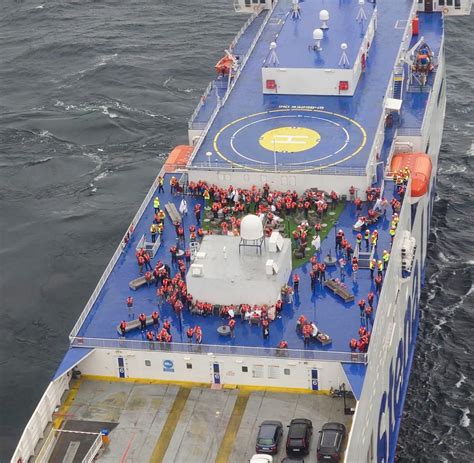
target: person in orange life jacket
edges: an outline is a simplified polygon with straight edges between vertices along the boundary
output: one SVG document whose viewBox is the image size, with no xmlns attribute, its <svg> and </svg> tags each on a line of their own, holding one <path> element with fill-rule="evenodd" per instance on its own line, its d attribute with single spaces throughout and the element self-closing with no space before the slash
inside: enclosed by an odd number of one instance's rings
<svg viewBox="0 0 474 463">
<path fill-rule="evenodd" d="M 354 201 L 355 199 L 355 195 L 356 191 L 355 187 L 351 185 L 349 189 L 349 191 L 350 201 Z"/>
<path fill-rule="evenodd" d="M 186 331 L 186 335 L 189 343 L 191 343 L 193 338 L 194 332 L 194 331 L 192 327 L 189 327 Z"/>
<path fill-rule="evenodd" d="M 306 220 L 308 219 L 308 215 L 310 207 L 311 207 L 311 203 L 309 201 L 305 201 L 303 205 L 304 209 L 304 216 Z"/>
<path fill-rule="evenodd" d="M 319 279 L 321 284 L 326 281 L 326 264 L 324 263 L 322 263 L 318 265 L 319 271 Z"/>
<path fill-rule="evenodd" d="M 145 274 L 145 280 L 147 284 L 147 286 L 150 286 L 150 284 L 152 280 L 153 276 L 152 272 L 148 271 Z"/>
<path fill-rule="evenodd" d="M 201 206 L 200 204 L 196 204 L 194 210 L 195 212 L 196 222 L 198 226 L 198 228 L 201 224 L 201 218 L 200 220 L 201 214 Z"/>
<path fill-rule="evenodd" d="M 298 274 L 295 273 L 293 276 L 293 284 L 294 292 L 297 293 L 298 293 L 299 287 L 299 282 L 300 280 Z"/>
<path fill-rule="evenodd" d="M 376 288 L 377 293 L 380 295 L 382 287 L 382 277 L 381 275 L 377 275 L 375 278 L 375 282 Z"/>
<path fill-rule="evenodd" d="M 363 353 L 366 352 L 367 346 L 366 338 L 361 338 L 357 343 L 357 347 L 359 351 L 359 352 Z"/>
<path fill-rule="evenodd" d="M 201 329 L 200 326 L 196 326 L 194 329 L 195 341 L 197 344 L 201 344 L 202 342 L 203 334 Z"/>
<path fill-rule="evenodd" d="M 350 243 L 347 243 L 346 250 L 346 254 L 348 262 L 349 261 L 351 261 L 352 255 L 354 252 Z"/>
<path fill-rule="evenodd" d="M 360 316 L 361 320 L 364 319 L 365 313 L 366 302 L 364 299 L 360 299 L 358 303 L 359 308 L 360 312 Z"/>
<path fill-rule="evenodd" d="M 263 337 L 264 339 L 268 339 L 269 335 L 269 323 L 268 319 L 263 319 L 262 322 L 262 331 Z"/>
<path fill-rule="evenodd" d="M 154 349 L 154 333 L 150 331 L 147 331 L 146 333 L 146 337 L 149 342 L 149 347 L 150 349 Z"/>
<path fill-rule="evenodd" d="M 143 257 L 145 261 L 145 269 L 151 271 L 153 270 L 151 263 L 151 259 L 149 254 L 146 252 L 144 252 Z"/>
<path fill-rule="evenodd" d="M 122 337 L 125 337 L 127 324 L 123 319 L 120 324 L 120 329 Z"/>
<path fill-rule="evenodd" d="M 143 313 L 142 312 L 139 316 L 140 326 L 140 328 L 143 332 L 146 328 L 146 315 Z"/>
<path fill-rule="evenodd" d="M 152 316 L 153 327 L 156 331 L 158 329 L 159 321 L 159 313 L 157 311 L 153 311 L 151 316 Z"/>
<path fill-rule="evenodd" d="M 277 318 L 279 318 L 282 316 L 280 315 L 283 307 L 283 303 L 281 299 L 278 299 L 275 304 L 275 307 Z"/>
<path fill-rule="evenodd" d="M 171 331 L 171 324 L 169 320 L 165 320 L 163 324 L 163 329 L 165 329 L 169 334 Z"/>
<path fill-rule="evenodd" d="M 171 246 L 173 247 L 170 247 L 171 260 L 172 264 L 176 264 L 177 262 L 177 247 L 175 246 Z"/>
<path fill-rule="evenodd" d="M 174 304 L 173 308 L 175 312 L 178 317 L 181 315 L 183 308 L 183 303 L 178 299 Z"/>
<path fill-rule="evenodd" d="M 128 295 L 127 300 L 128 314 L 129 318 L 132 318 L 134 314 L 133 313 L 133 297 Z"/>
<path fill-rule="evenodd" d="M 185 261 L 188 266 L 190 265 L 191 261 L 191 253 L 189 249 L 186 249 L 185 252 Z"/>
<path fill-rule="evenodd" d="M 298 330 L 302 330 L 303 326 L 305 325 L 307 320 L 305 316 L 301 314 L 297 321 L 296 329 Z"/>
<path fill-rule="evenodd" d="M 280 341 L 278 345 L 278 349 L 288 349 L 288 344 L 285 340 L 281 340 L 283 341 Z"/>
<path fill-rule="evenodd" d="M 164 337 L 164 341 L 168 343 L 172 342 L 172 334 L 168 333 L 166 333 L 166 335 Z"/>
<path fill-rule="evenodd" d="M 294 242 L 295 246 L 297 246 L 299 241 L 300 235 L 298 230 L 294 230 L 292 233 L 292 235 Z"/>
<path fill-rule="evenodd" d="M 306 323 L 302 328 L 303 338 L 304 336 L 304 342 L 305 344 L 309 344 L 309 340 L 310 341 L 313 329 L 310 323 Z"/>
<path fill-rule="evenodd" d="M 138 265 L 139 269 L 139 274 L 142 275 L 143 273 L 143 268 L 145 264 L 145 260 L 143 256 L 144 255 L 139 255 L 137 258 Z"/>
<path fill-rule="evenodd" d="M 155 267 L 152 273 L 155 283 L 155 287 L 157 287 L 159 282 L 161 278 L 160 277 L 160 271 L 158 267 L 159 266 L 155 266 Z"/>
<path fill-rule="evenodd" d="M 370 306 L 373 308 L 374 297 L 374 293 L 371 291 L 370 291 L 367 296 L 368 304 Z"/>
<path fill-rule="evenodd" d="M 354 202 L 356 209 L 356 215 L 360 214 L 362 210 L 362 200 L 360 198 L 356 198 Z"/>
<path fill-rule="evenodd" d="M 349 343 L 349 346 L 352 352 L 355 352 L 357 349 L 357 340 L 354 338 L 352 338 Z"/>
<path fill-rule="evenodd" d="M 233 339 L 235 336 L 235 332 L 234 334 L 235 326 L 236 322 L 235 321 L 232 317 L 228 322 L 228 324 L 230 331 L 230 335 Z"/>
<path fill-rule="evenodd" d="M 371 305 L 368 305 L 365 309 L 366 326 L 369 327 L 369 321 L 372 326 L 373 324 L 373 318 L 372 320 L 373 309 Z"/>
</svg>

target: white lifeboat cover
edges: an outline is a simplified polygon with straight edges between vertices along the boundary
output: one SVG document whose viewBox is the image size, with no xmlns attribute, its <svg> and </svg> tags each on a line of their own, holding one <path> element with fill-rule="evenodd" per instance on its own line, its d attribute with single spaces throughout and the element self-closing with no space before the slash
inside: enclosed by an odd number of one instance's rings
<svg viewBox="0 0 474 463">
<path fill-rule="evenodd" d="M 251 214 L 244 216 L 241 222 L 240 230 L 242 238 L 246 240 L 256 240 L 260 239 L 264 236 L 263 225 L 261 220 L 258 216 Z"/>
</svg>

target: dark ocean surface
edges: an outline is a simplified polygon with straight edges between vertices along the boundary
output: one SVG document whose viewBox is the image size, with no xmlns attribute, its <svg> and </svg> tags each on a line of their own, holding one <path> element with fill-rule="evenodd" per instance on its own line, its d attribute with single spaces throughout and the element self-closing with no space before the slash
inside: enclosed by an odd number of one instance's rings
<svg viewBox="0 0 474 463">
<path fill-rule="evenodd" d="M 246 18 L 233 13 L 232 0 L 48 1 L 3 0 L 0 18 L 0 437 L 0 462 L 8 461 L 29 418 L 67 348 L 70 331 L 171 147 L 187 142 L 187 121 L 214 72 L 214 65 Z M 474 462 L 472 413 L 474 384 L 473 289 L 474 259 L 472 177 L 474 158 L 474 86 L 472 76 L 474 26 L 472 18 L 448 19 L 446 43 L 448 82 L 448 108 L 438 176 L 438 197 L 435 204 L 417 349 L 399 440 L 399 460 L 408 462 Z"/>
</svg>

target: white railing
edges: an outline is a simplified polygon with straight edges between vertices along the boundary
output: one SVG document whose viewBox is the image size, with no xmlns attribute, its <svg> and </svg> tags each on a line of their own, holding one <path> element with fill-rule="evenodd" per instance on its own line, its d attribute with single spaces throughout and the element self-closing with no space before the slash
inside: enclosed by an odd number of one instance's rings
<svg viewBox="0 0 474 463">
<path fill-rule="evenodd" d="M 186 353 L 224 355 L 237 356 L 283 357 L 293 359 L 316 360 L 338 362 L 363 363 L 367 363 L 367 356 L 363 353 L 343 352 L 316 350 L 306 349 L 308 350 L 289 349 L 267 348 L 223 345 L 216 345 L 181 343 L 174 342 L 170 343 L 166 343 L 145 341 L 124 339 L 113 339 L 87 338 L 77 337 L 72 340 L 72 346 L 95 348 L 129 350 L 141 350 Z"/>
<path fill-rule="evenodd" d="M 102 445 L 102 435 L 103 434 L 99 433 L 96 438 L 91 447 L 85 456 L 82 461 L 82 463 L 92 463 L 94 460 L 96 455 L 100 449 Z"/>
<path fill-rule="evenodd" d="M 232 52 L 241 37 L 247 29 L 252 23 L 255 20 L 259 13 L 254 12 L 248 19 L 246 22 L 239 31 L 231 42 L 229 46 L 229 51 L 231 51 Z"/>
<path fill-rule="evenodd" d="M 50 383 L 48 387 L 39 402 L 24 430 L 16 448 L 11 461 L 15 463 L 19 461 L 27 462 L 30 457 L 34 455 L 35 448 L 40 440 L 44 437 L 44 431 L 51 420 L 55 411 L 56 407 L 60 405 L 62 395 L 69 387 L 69 376 L 63 375 L 62 377 Z"/>
<path fill-rule="evenodd" d="M 307 173 L 314 175 L 334 175 L 357 176 L 366 176 L 366 167 L 360 167 L 333 166 L 322 168 L 307 166 L 286 164 L 284 165 L 275 165 L 241 164 L 243 163 L 235 164 L 224 162 L 203 162 L 193 164 L 187 167 L 191 171 L 196 170 L 205 171 L 209 170 L 216 171 L 216 170 L 237 172 L 242 171 L 248 173 L 252 171 L 262 173 L 262 172 L 271 173 L 277 172 L 284 173 L 304 174 Z"/>
<path fill-rule="evenodd" d="M 135 227 L 149 203 L 158 186 L 158 175 L 154 181 L 141 205 L 131 223 L 127 231 L 124 235 L 99 281 L 77 321 L 69 335 L 70 339 L 74 338 L 78 333 L 82 325 L 87 317 L 103 287 L 119 258 L 125 246 L 125 240 L 128 234 L 132 234 Z"/>
<path fill-rule="evenodd" d="M 227 90 L 226 94 L 220 104 L 217 104 L 216 107 L 201 134 L 191 154 L 187 165 L 190 166 L 200 148 L 209 129 L 216 117 L 220 109 L 226 102 L 240 75 L 253 51 L 253 50 L 270 18 L 279 0 L 275 0 L 272 9 L 267 11 L 266 17 L 259 29 L 246 54 L 241 63 L 239 68 Z"/>
<path fill-rule="evenodd" d="M 190 118 L 188 122 L 188 128 L 193 128 L 191 127 L 199 112 L 213 88 L 214 86 L 214 81 L 211 81 L 207 87 L 205 91 L 201 97 L 199 102 Z"/>
</svg>

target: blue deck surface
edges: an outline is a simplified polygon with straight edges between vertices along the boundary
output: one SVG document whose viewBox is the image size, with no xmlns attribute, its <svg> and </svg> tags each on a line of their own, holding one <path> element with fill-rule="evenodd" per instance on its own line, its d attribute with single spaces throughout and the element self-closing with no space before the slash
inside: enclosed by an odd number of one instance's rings
<svg viewBox="0 0 474 463">
<path fill-rule="evenodd" d="M 323 331 L 331 336 L 333 341 L 330 346 L 322 347 L 317 344 L 312 344 L 307 348 L 320 350 L 349 351 L 349 339 L 358 337 L 358 330 L 360 326 L 360 316 L 357 301 L 361 298 L 366 299 L 369 291 L 374 289 L 368 270 L 359 270 L 356 283 L 352 282 L 350 265 L 347 270 L 346 282 L 348 289 L 355 294 L 355 302 L 346 303 L 319 285 L 313 295 L 310 291 L 310 263 L 293 271 L 300 275 L 300 288 L 293 304 L 285 304 L 281 318 L 271 323 L 269 338 L 264 341 L 261 328 L 238 321 L 234 339 L 220 337 L 216 329 L 223 324 L 219 317 L 203 317 L 184 312 L 184 323 L 181 327 L 177 317 L 169 304 L 165 303 L 160 310 L 161 322 L 166 319 L 171 320 L 173 340 L 177 342 L 186 342 L 185 329 L 190 326 L 200 325 L 203 330 L 203 340 L 204 344 L 235 345 L 254 347 L 276 347 L 279 342 L 285 338 L 291 349 L 304 349 L 303 338 L 295 331 L 297 318 L 303 314 Z M 153 285 L 149 288 L 145 286 L 135 291 L 129 290 L 129 281 L 139 276 L 135 253 L 135 247 L 142 234 L 148 233 L 154 211 L 150 202 L 129 243 L 112 272 L 78 335 L 84 337 L 114 339 L 118 338 L 117 327 L 122 319 L 128 320 L 127 296 L 133 296 L 136 317 L 141 311 L 149 315 L 157 308 L 156 289 Z M 167 219 L 164 236 L 164 243 L 153 260 L 153 264 L 160 260 L 171 265 L 169 247 L 175 242 L 176 236 L 171 222 Z M 355 206 L 348 203 L 339 220 L 337 227 L 343 229 L 349 241 L 355 246 L 355 233 L 352 229 L 355 220 Z M 388 219 L 384 219 L 370 229 L 378 228 L 379 234 L 378 254 L 389 248 Z M 334 254 L 335 234 L 333 229 L 322 243 L 322 257 L 330 251 Z M 159 195 L 162 205 L 169 201 L 174 202 L 178 208 L 181 198 L 172 196 L 167 192 Z M 126 334 L 127 339 L 143 339 L 143 335 L 138 329 Z M 195 223 L 194 213 L 183 219 L 186 227 Z M 193 210 L 196 199 L 188 196 L 188 209 Z M 339 270 L 328 270 L 327 277 L 339 277 Z M 387 190 L 387 199 L 391 198 L 391 192 Z"/>
<path fill-rule="evenodd" d="M 412 4 L 410 0 L 393 1 L 389 0 L 379 0 L 377 4 L 378 12 L 378 29 L 370 51 L 365 72 L 361 77 L 354 97 L 262 95 L 261 66 L 267 56 L 269 44 L 281 30 L 281 24 L 273 19 L 284 17 L 289 9 L 290 1 L 282 1 L 278 3 L 242 73 L 228 99 L 217 115 L 193 161 L 194 165 L 207 165 L 209 160 L 205 153 L 209 151 L 214 153 L 210 161 L 217 167 L 231 164 L 255 170 L 263 170 L 274 167 L 275 161 L 279 165 L 289 166 L 293 169 L 313 169 L 336 165 L 365 168 L 367 163 L 377 126 L 382 114 L 382 103 L 392 71 L 404 29 L 394 27 L 398 20 L 406 20 Z M 298 125 L 317 131 L 321 136 L 321 142 L 313 148 L 293 154 L 277 153 L 276 160 L 273 150 L 262 148 L 258 142 L 263 133 L 270 129 L 287 126 L 294 126 L 297 118 Z M 331 20 L 332 28 L 346 20 L 334 13 Z M 286 53 L 283 46 L 283 51 L 278 50 L 279 58 L 284 61 Z M 319 3 L 319 0 L 309 0 L 303 3 Z M 358 3 L 354 0 L 343 5 Z M 356 22 L 354 17 L 351 22 Z"/>
<path fill-rule="evenodd" d="M 307 0 L 300 3 L 300 19 L 293 19 L 291 14 L 287 15 L 282 26 L 276 42 L 280 67 L 285 68 L 338 68 L 341 54 L 340 46 L 343 41 L 349 45 L 346 51 L 349 62 L 349 67 L 353 66 L 369 23 L 374 13 L 374 5 L 367 3 L 363 7 L 367 20 L 357 21 L 360 8 L 357 0 L 341 2 L 327 2 L 323 0 Z M 321 42 L 322 51 L 317 54 L 308 47 L 314 45 L 313 30 L 321 25 L 319 18 L 319 12 L 324 9 L 328 10 L 330 17 L 328 24 L 329 28 L 325 33 L 324 38 Z M 282 1 L 282 7 L 285 11 L 289 11 L 288 2 Z"/>
<path fill-rule="evenodd" d="M 71 347 L 66 353 L 52 379 L 53 381 L 60 377 L 69 371 L 78 364 L 95 349 L 89 348 L 75 347 Z"/>
</svg>

